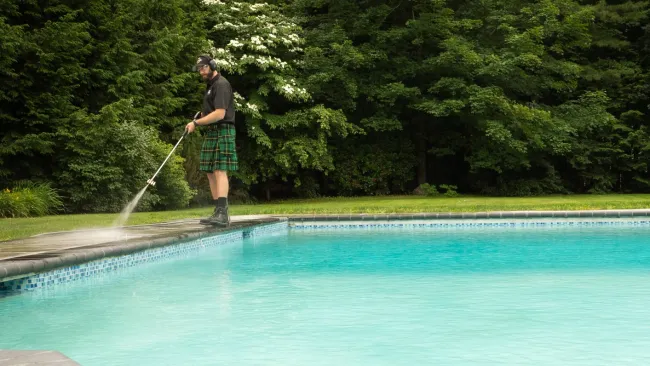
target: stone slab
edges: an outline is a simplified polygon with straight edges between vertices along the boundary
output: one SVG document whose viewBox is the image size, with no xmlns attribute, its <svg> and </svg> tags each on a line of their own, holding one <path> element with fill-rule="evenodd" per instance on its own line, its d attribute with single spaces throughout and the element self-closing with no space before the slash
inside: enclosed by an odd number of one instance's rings
<svg viewBox="0 0 650 366">
<path fill-rule="evenodd" d="M 80 364 L 65 356 L 59 352 L 55 351 L 44 351 L 36 350 L 38 351 L 16 350 L 0 350 L 0 366 L 20 366 L 43 365 L 70 366 L 78 366 Z"/>
</svg>

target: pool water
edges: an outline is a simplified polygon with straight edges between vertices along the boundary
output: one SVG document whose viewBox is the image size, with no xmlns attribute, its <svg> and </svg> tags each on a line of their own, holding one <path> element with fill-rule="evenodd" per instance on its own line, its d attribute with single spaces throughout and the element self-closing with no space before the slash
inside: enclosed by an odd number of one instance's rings
<svg viewBox="0 0 650 366">
<path fill-rule="evenodd" d="M 650 363 L 650 229 L 637 227 L 567 227 L 563 228 L 411 229 L 290 230 L 288 234 L 246 239 L 188 255 L 30 293 L 0 298 L 0 349 L 55 349 L 84 365 L 518 365 L 637 365 Z"/>
</svg>

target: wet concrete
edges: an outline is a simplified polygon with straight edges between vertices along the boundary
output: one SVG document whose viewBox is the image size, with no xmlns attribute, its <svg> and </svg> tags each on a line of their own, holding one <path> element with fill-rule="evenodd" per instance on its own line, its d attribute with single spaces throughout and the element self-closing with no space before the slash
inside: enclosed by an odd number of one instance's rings
<svg viewBox="0 0 650 366">
<path fill-rule="evenodd" d="M 208 226 L 200 224 L 198 219 L 183 220 L 157 224 L 130 226 L 119 228 L 110 228 L 72 231 L 42 234 L 22 239 L 0 242 L 0 282 L 66 266 L 72 265 L 110 256 L 123 255 L 142 250 L 170 244 L 176 242 L 190 240 L 213 235 L 220 232 L 234 231 L 259 224 L 277 222 L 280 218 L 261 215 L 249 215 L 247 216 L 233 216 L 229 227 Z"/>
</svg>

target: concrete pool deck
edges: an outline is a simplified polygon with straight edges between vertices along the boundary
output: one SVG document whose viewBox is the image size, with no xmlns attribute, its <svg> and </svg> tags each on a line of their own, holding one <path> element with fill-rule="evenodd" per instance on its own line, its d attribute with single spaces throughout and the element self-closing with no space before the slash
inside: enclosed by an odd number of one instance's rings
<svg viewBox="0 0 650 366">
<path fill-rule="evenodd" d="M 118 228 L 102 228 L 70 231 L 41 234 L 21 239 L 0 242 L 0 282 L 26 276 L 31 274 L 82 263 L 97 259 L 126 254 L 170 244 L 179 241 L 196 239 L 213 235 L 219 233 L 233 231 L 261 224 L 277 222 L 281 218 L 265 215 L 247 215 L 245 216 L 233 216 L 229 227 L 208 226 L 200 224 L 198 219 L 181 220 L 156 224 L 129 226 Z"/>
</svg>

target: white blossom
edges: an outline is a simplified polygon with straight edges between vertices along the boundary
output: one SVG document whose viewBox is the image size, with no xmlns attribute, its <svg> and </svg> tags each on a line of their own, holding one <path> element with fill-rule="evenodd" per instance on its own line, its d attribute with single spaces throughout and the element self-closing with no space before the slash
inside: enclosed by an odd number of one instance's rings
<svg viewBox="0 0 650 366">
<path fill-rule="evenodd" d="M 233 64 L 229 61 L 224 59 L 216 59 L 215 62 L 219 65 L 223 67 L 230 68 L 232 65 Z"/>
<path fill-rule="evenodd" d="M 231 47 L 237 48 L 242 47 L 244 44 L 235 39 L 234 39 L 229 42 L 228 46 L 233 46 Z"/>
<path fill-rule="evenodd" d="M 216 22 L 215 29 L 227 31 L 232 38 L 227 43 L 210 47 L 218 65 L 222 68 L 241 75 L 263 71 L 266 77 L 259 78 L 259 88 L 271 90 L 289 100 L 295 101 L 309 99 L 309 94 L 305 88 L 301 88 L 296 80 L 287 75 L 290 70 L 302 62 L 296 55 L 302 50 L 299 46 L 304 42 L 299 35 L 301 30 L 299 26 L 289 21 L 275 6 L 264 3 L 251 4 L 239 1 L 201 0 L 206 4 L 220 7 L 215 10 Z M 262 118 L 263 111 L 269 107 L 263 103 L 253 103 L 243 96 L 235 92 L 235 107 L 247 115 Z M 282 59 L 275 56 L 283 55 Z"/>
<path fill-rule="evenodd" d="M 237 29 L 239 26 L 232 23 L 228 21 L 226 21 L 220 24 L 223 26 L 219 28 L 230 28 Z"/>
</svg>

